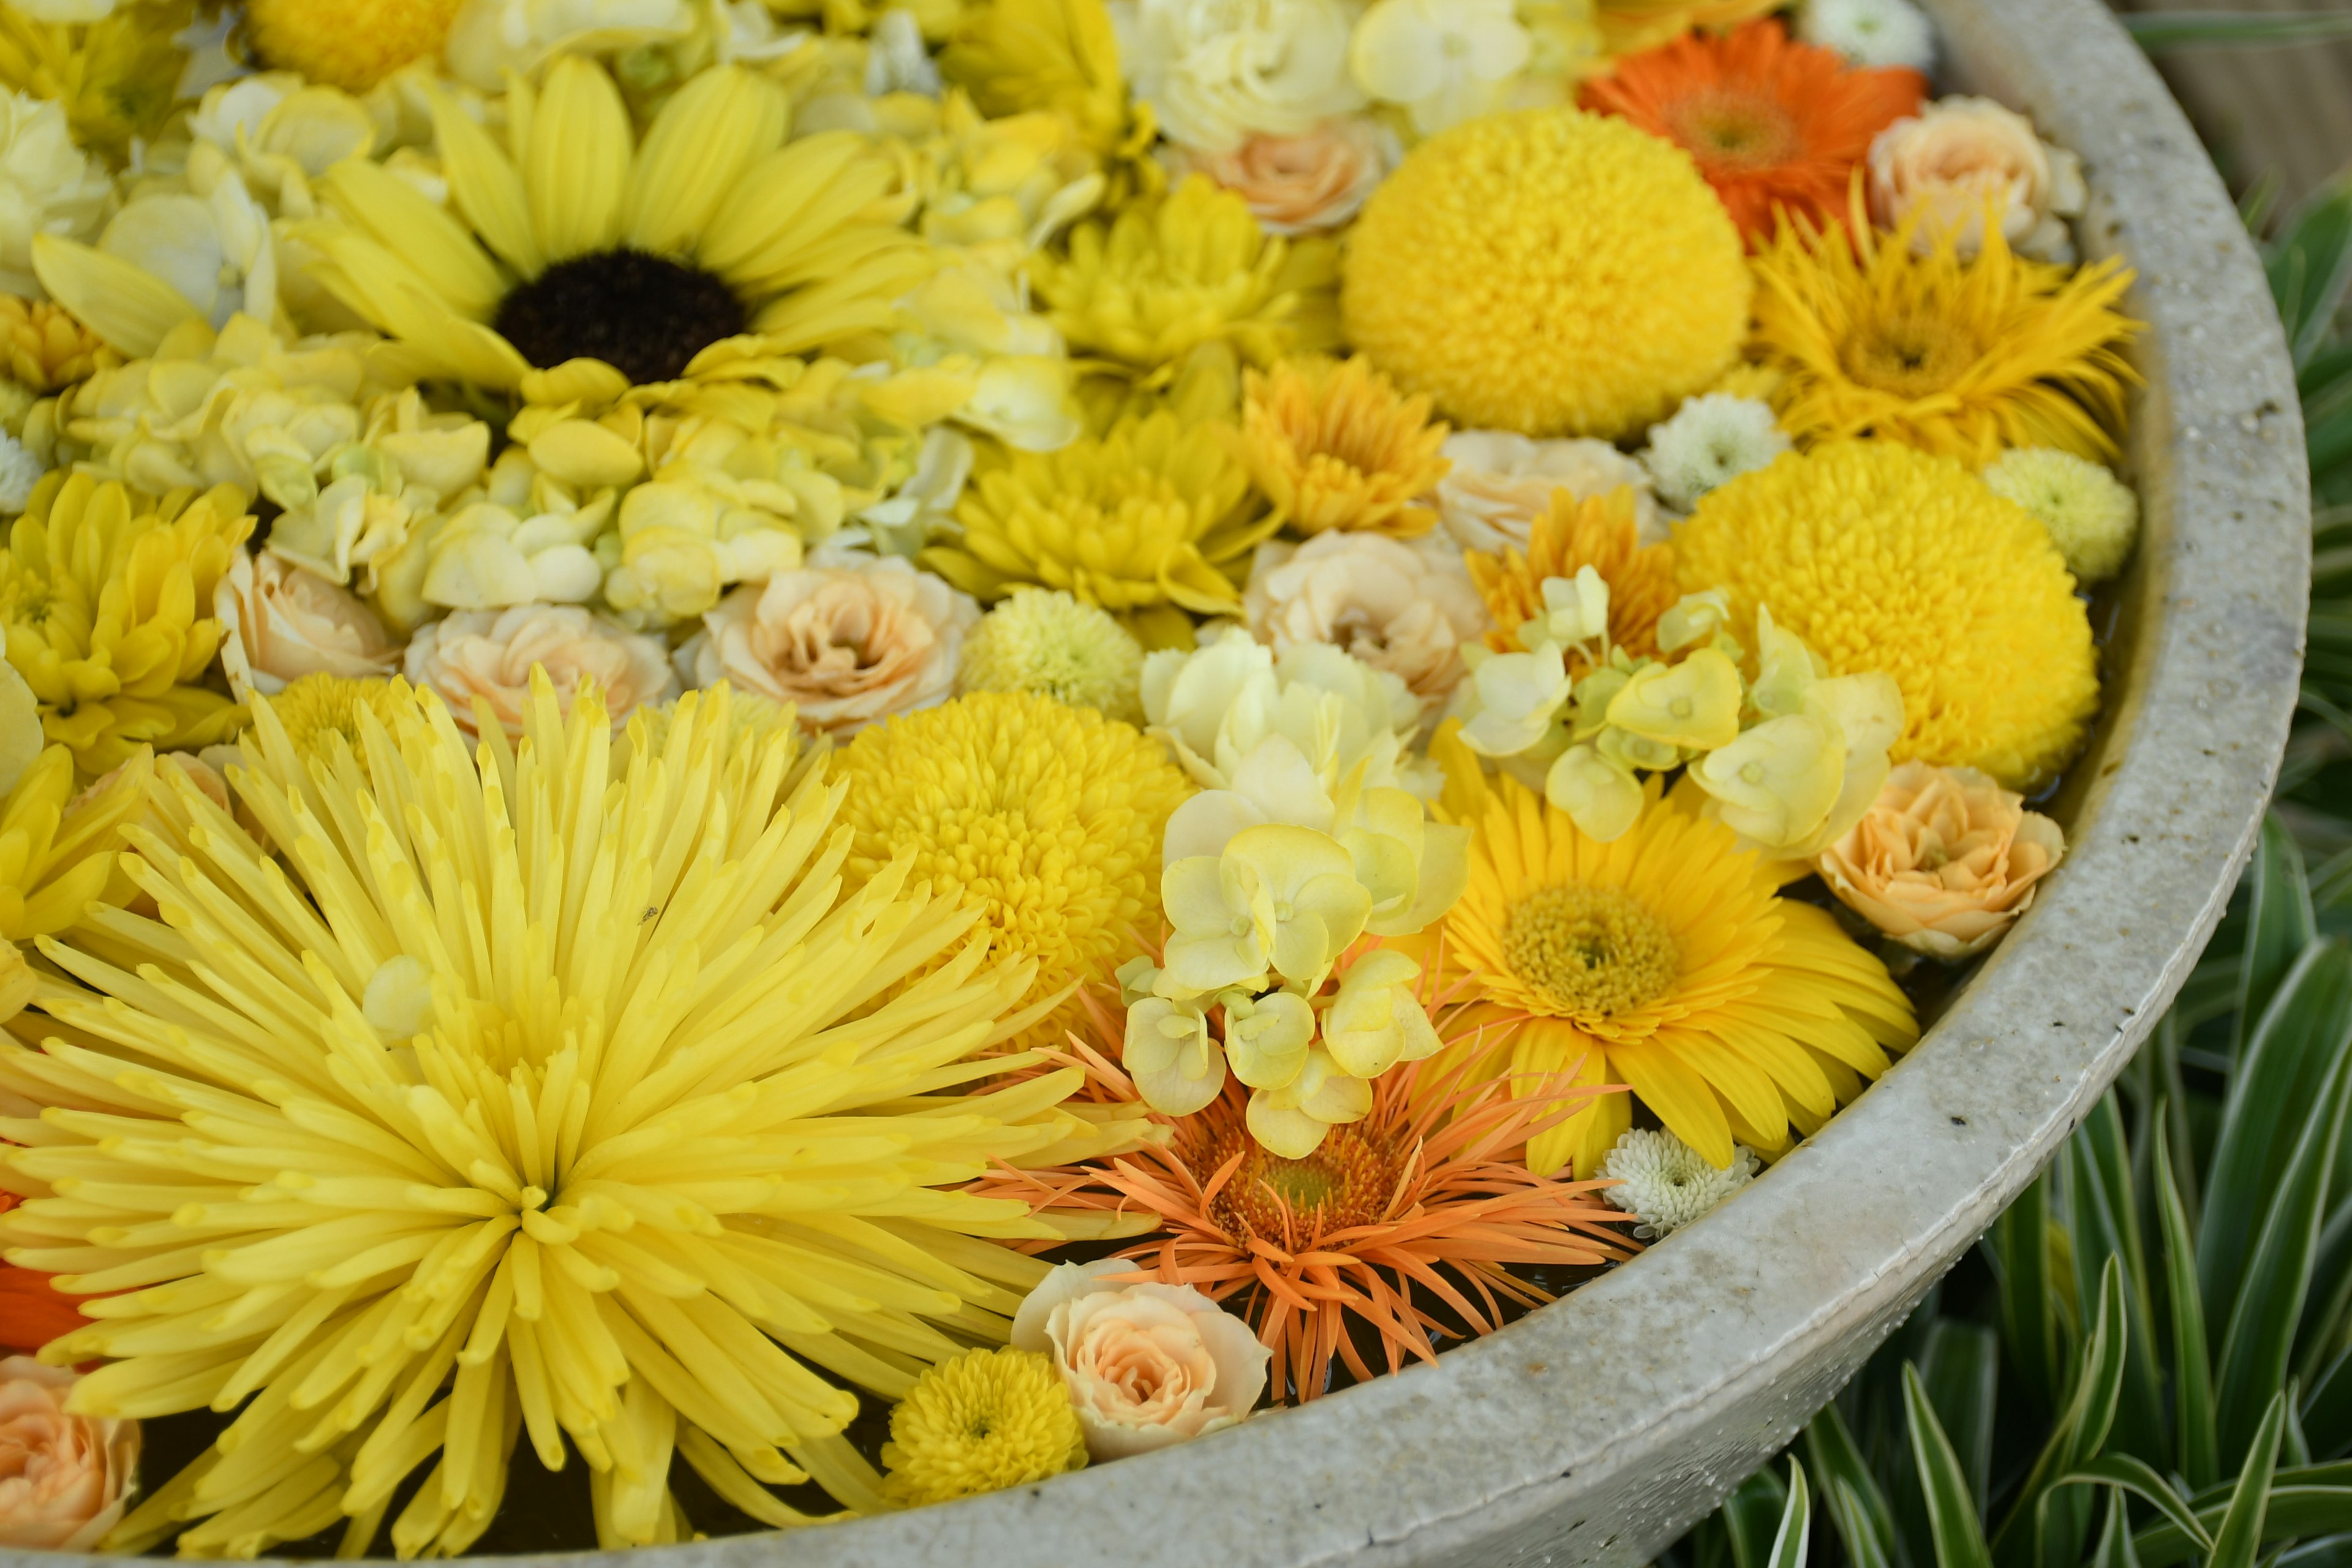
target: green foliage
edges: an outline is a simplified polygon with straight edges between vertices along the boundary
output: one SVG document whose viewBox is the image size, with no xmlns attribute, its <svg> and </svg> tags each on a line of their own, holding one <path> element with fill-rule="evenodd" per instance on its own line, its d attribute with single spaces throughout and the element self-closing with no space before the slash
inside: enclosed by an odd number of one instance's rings
<svg viewBox="0 0 2352 1568">
<path fill-rule="evenodd" d="M 2158 11 L 2126 14 L 2118 17 L 2137 42 L 2150 52 L 2179 48 L 2271 47 L 2310 45 L 2352 37 L 2352 12 L 2338 10 L 2299 13 L 2251 14 L 2217 11 Z"/>
</svg>

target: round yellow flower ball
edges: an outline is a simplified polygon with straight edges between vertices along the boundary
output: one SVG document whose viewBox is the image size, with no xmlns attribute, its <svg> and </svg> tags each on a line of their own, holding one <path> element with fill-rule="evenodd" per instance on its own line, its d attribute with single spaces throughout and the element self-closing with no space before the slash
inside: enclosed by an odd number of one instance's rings
<svg viewBox="0 0 2352 1568">
<path fill-rule="evenodd" d="M 310 79 L 357 94 L 365 93 L 403 65 L 439 53 L 462 0 L 247 0 L 244 24 L 256 55 L 268 68 L 297 70 Z"/>
<path fill-rule="evenodd" d="M 1906 721 L 1893 759 L 1979 768 L 2011 788 L 2030 792 L 2049 781 L 2077 750 L 2099 701 L 2096 658 L 2085 607 L 2046 529 L 2021 507 L 1996 494 L 1958 462 L 1896 442 L 1861 440 L 1788 454 L 1708 493 L 1674 536 L 1677 574 L 1684 592 L 1725 588 L 1740 634 L 1751 637 L 1759 605 L 1812 648 L 1836 675 L 1883 670 L 1901 687 Z"/>
<path fill-rule="evenodd" d="M 1732 365 L 1748 325 L 1752 285 L 1738 228 L 1684 150 L 1617 119 L 1558 107 L 1482 117 L 1439 134 L 1413 152 L 1369 202 L 1350 238 L 1340 295 L 1346 337 L 1409 393 L 1426 393 L 1457 424 L 1540 437 L 1587 436 L 1617 439 L 1667 416 L 1683 397 L 1705 390 Z"/>
</svg>

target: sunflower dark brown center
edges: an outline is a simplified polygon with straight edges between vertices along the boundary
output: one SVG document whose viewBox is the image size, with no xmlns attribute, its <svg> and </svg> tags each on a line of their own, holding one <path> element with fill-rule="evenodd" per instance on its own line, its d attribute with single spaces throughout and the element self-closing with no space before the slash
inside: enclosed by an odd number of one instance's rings
<svg viewBox="0 0 2352 1568">
<path fill-rule="evenodd" d="M 534 366 L 549 369 L 572 358 L 588 357 L 610 363 L 635 384 L 676 379 L 700 349 L 746 330 L 744 308 L 722 280 L 700 269 L 646 252 L 624 248 L 593 253 L 558 263 L 509 294 L 499 306 L 492 326 Z"/>
<path fill-rule="evenodd" d="M 1235 1128 L 1236 1137 L 1213 1140 L 1202 1151 L 1198 1177 L 1205 1183 L 1239 1147 L 1244 1158 L 1209 1205 L 1209 1218 L 1239 1247 L 1256 1237 L 1295 1249 L 1314 1238 L 1384 1220 L 1405 1172 L 1404 1152 L 1360 1123 L 1333 1127 L 1321 1145 L 1304 1159 L 1293 1160 L 1275 1154 Z"/>
</svg>

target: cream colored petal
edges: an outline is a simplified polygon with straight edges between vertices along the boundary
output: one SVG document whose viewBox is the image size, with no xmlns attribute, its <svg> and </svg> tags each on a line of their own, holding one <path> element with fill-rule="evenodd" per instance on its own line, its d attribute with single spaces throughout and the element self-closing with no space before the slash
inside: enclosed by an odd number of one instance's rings
<svg viewBox="0 0 2352 1568">
<path fill-rule="evenodd" d="M 544 258 L 533 231 L 521 174 L 492 136 L 444 94 L 435 93 L 432 107 L 436 136 L 452 202 L 484 241 L 523 279 L 536 278 L 544 268 Z"/>
<path fill-rule="evenodd" d="M 324 181 L 330 199 L 352 222 L 394 253 L 458 314 L 469 320 L 488 321 L 508 291 L 508 280 L 464 225 L 399 177 L 364 159 L 351 159 L 331 169 Z"/>
<path fill-rule="evenodd" d="M 142 268 L 82 244 L 44 233 L 34 237 L 31 249 L 34 270 L 50 295 L 118 351 L 133 359 L 152 355 L 173 328 L 200 317 L 194 309 L 176 289 Z"/>
<path fill-rule="evenodd" d="M 729 66 L 704 72 L 672 98 L 654 121 L 631 171 L 621 222 L 630 246 L 657 254 L 689 254 L 721 205 L 730 195 L 748 167 L 781 145 L 789 120 L 789 104 L 782 91 L 766 79 Z"/>
<path fill-rule="evenodd" d="M 530 126 L 522 168 L 533 230 L 547 265 L 611 248 L 620 243 L 622 199 L 630 175 L 632 140 L 626 110 L 615 86 L 601 68 L 578 57 L 565 56 L 551 67 Z"/>
</svg>

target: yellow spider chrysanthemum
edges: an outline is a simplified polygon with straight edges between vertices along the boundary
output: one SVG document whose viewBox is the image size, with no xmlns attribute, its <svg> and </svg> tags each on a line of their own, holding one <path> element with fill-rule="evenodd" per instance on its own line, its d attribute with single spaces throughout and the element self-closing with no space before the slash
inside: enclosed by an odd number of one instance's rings
<svg viewBox="0 0 2352 1568">
<path fill-rule="evenodd" d="M 1528 552 L 1466 552 L 1465 564 L 1495 622 L 1486 636 L 1486 646 L 1498 652 L 1522 651 L 1518 628 L 1546 612 L 1542 585 L 1548 578 L 1573 578 L 1588 565 L 1609 585 L 1609 641 L 1636 657 L 1655 653 L 1657 620 L 1678 597 L 1673 546 L 1641 544 L 1635 491 L 1622 486 L 1604 496 L 1580 500 L 1565 489 L 1555 490 L 1547 511 L 1532 524 Z"/>
<path fill-rule="evenodd" d="M 951 897 L 910 892 L 905 860 L 841 896 L 847 834 L 828 828 L 842 791 L 814 775 L 780 803 L 793 739 L 730 751 L 723 690 L 679 706 L 659 753 L 641 744 L 617 776 L 608 716 L 592 689 L 564 715 L 542 675 L 520 744 L 469 742 L 438 704 L 418 700 L 389 727 L 363 713 L 363 746 L 306 761 L 263 700 L 234 783 L 282 858 L 278 861 L 178 772 L 151 797 L 165 826 L 133 831 L 132 874 L 164 921 L 100 910 L 88 935 L 41 951 L 106 997 L 43 996 L 68 1034 L 37 1050 L 0 1043 L 0 1082 L 47 1105 L 38 1148 L 11 1149 L 5 1184 L 28 1200 L 0 1219 L 11 1261 L 55 1272 L 96 1320 L 42 1352 L 59 1365 L 108 1357 L 74 1393 L 87 1414 L 142 1417 L 206 1407 L 238 1414 L 212 1447 L 152 1492 L 110 1540 L 138 1552 L 177 1531 L 185 1554 L 242 1557 L 346 1522 L 345 1549 L 363 1553 L 409 1476 L 425 1470 L 389 1531 L 401 1556 L 459 1553 L 491 1523 L 519 1436 L 550 1469 L 585 1460 L 599 1537 L 608 1546 L 677 1540 L 688 1528 L 667 1488 L 675 1454 L 733 1506 L 778 1526 L 803 1520 L 759 1483 L 815 1481 L 856 1508 L 880 1507 L 879 1477 L 840 1436 L 865 1390 L 902 1398 L 922 1366 L 995 1336 L 1043 1267 L 981 1237 L 1052 1237 L 1021 1205 L 958 1191 L 984 1170 L 1132 1145 L 1135 1121 L 1060 1108 L 1078 1079 L 1019 1053 L 988 1056 L 1034 972 L 971 941 L 912 984 L 974 925 Z"/>
<path fill-rule="evenodd" d="M 0 85 L 63 104 L 77 142 L 113 159 L 123 159 L 134 141 L 154 139 L 172 116 L 186 58 L 173 37 L 195 17 L 194 0 L 126 0 L 102 19 L 88 24 L 37 21 L 15 5 L 0 5 Z"/>
<path fill-rule="evenodd" d="M 1824 910 L 1778 897 L 1781 876 L 1752 852 L 1738 850 L 1733 830 L 1655 793 L 1631 830 L 1605 844 L 1582 835 L 1567 814 L 1512 780 L 1482 781 L 1475 757 L 1440 742 L 1449 755 L 1447 805 L 1473 832 L 1468 888 L 1443 923 L 1447 961 L 1473 977 L 1470 990 L 1505 1016 L 1524 1016 L 1507 1068 L 1516 1078 L 1573 1073 L 1580 1084 L 1626 1083 L 1664 1124 L 1718 1168 L 1730 1164 L 1738 1142 L 1771 1156 L 1790 1145 L 1790 1126 L 1810 1134 L 1918 1036 L 1912 1006 L 1878 960 L 1850 941 Z M 1629 1121 L 1623 1096 L 1607 1096 L 1530 1144 L 1528 1167 L 1545 1173 L 1573 1161 L 1577 1176 L 1590 1177 Z"/>
<path fill-rule="evenodd" d="M 155 503 L 117 482 L 58 472 L 44 478 L 0 555 L 0 626 L 5 626 L 6 658 L 35 691 L 47 737 L 70 748 L 82 773 L 96 776 L 123 763 L 142 745 L 189 750 L 225 739 L 243 721 L 244 710 L 205 682 L 224 633 L 213 611 L 215 587 L 255 524 L 242 492 L 226 485 L 192 499 L 186 491 Z"/>
<path fill-rule="evenodd" d="M 1990 233 L 1979 256 L 1963 260 L 1951 228 L 1923 256 L 1913 249 L 1916 216 L 1892 236 L 1874 234 L 1865 220 L 1816 233 L 1789 225 L 1753 260 L 1759 282 L 1752 352 L 1785 376 L 1771 396 L 1784 428 L 1801 442 L 1873 434 L 1983 466 L 2006 447 L 2053 447 L 2104 461 L 2115 458 L 2126 386 L 2139 379 L 2119 352 L 2141 326 L 2116 309 L 2135 275 L 2112 258 L 2074 271 L 2018 258 L 1998 232 Z"/>
<path fill-rule="evenodd" d="M 885 1495 L 908 1506 L 932 1504 L 1044 1480 L 1087 1465 L 1085 1436 L 1068 1392 L 1051 1355 L 1011 1349 L 974 1350 L 926 1371 L 906 1400 L 893 1409 L 883 1458 L 890 1472 L 884 1481 Z"/>
<path fill-rule="evenodd" d="M 124 358 L 60 305 L 46 300 L 31 300 L 12 295 L 0 295 L 0 373 L 32 393 L 49 394 L 85 379 L 99 371 L 121 366 Z"/>
<path fill-rule="evenodd" d="M 319 253 L 314 275 L 360 315 L 399 341 L 414 374 L 561 402 L 610 377 L 531 377 L 579 358 L 601 362 L 637 384 L 695 376 L 702 352 L 748 331 L 761 334 L 767 353 L 791 353 L 885 325 L 889 308 L 933 263 L 888 206 L 893 167 L 846 130 L 784 142 L 790 110 L 782 89 L 744 68 L 720 66 L 698 75 L 664 105 L 641 140 L 634 135 L 619 87 L 598 63 L 569 54 L 553 62 L 538 89 L 518 81 L 509 91 L 505 144 L 445 96 L 435 97 L 434 123 L 451 203 L 443 208 L 374 162 L 347 158 L 321 180 L 340 220 L 306 224 L 301 233 Z"/>
<path fill-rule="evenodd" d="M 1193 790 L 1160 745 L 1129 725 L 1033 693 L 972 693 L 935 709 L 902 715 L 864 731 L 840 756 L 837 772 L 849 789 L 841 818 L 856 835 L 845 869 L 852 883 L 880 874 L 897 856 L 913 855 L 914 875 L 973 904 L 1007 952 L 1036 963 L 1032 1001 L 1056 998 L 1076 984 L 1108 980 L 1157 907 L 1161 834 L 1170 815 Z M 1070 999 L 1034 1026 L 1029 1039 L 1052 1044 L 1083 1015 Z"/>
<path fill-rule="evenodd" d="M 247 37 L 263 68 L 299 71 L 305 79 L 363 95 L 404 64 L 438 55 L 463 0 L 245 0 L 244 23 Z"/>
<path fill-rule="evenodd" d="M 1433 489 L 1450 467 L 1439 452 L 1449 432 L 1444 422 L 1432 423 L 1428 396 L 1403 397 L 1360 356 L 1340 363 L 1285 360 L 1265 374 L 1247 374 L 1241 455 L 1252 476 L 1297 532 L 1310 535 L 1332 530 L 1373 531 L 1402 537 L 1425 532 L 1436 520 L 1433 510 L 1412 504 Z"/>
<path fill-rule="evenodd" d="M 1678 574 L 1684 590 L 1727 589 L 1738 634 L 1750 641 L 1759 605 L 1769 607 L 1774 624 L 1801 638 L 1838 676 L 1884 671 L 1902 689 L 1906 725 L 1892 758 L 1977 768 L 2027 792 L 2047 782 L 2075 751 L 2099 700 L 2096 658 L 2085 608 L 2046 529 L 2024 509 L 1999 496 L 1958 464 L 1895 442 L 1862 440 L 1786 455 L 1708 493 L 1675 535 Z"/>
<path fill-rule="evenodd" d="M 923 562 L 962 589 L 992 602 L 1023 583 L 1066 590 L 1085 602 L 1122 616 L 1148 647 L 1190 643 L 1184 609 L 1205 615 L 1239 614 L 1242 595 L 1232 574 L 1244 567 L 1251 550 L 1281 524 L 1282 513 L 1263 511 L 1232 451 L 1232 427 L 1213 423 L 1187 427 L 1174 413 L 1123 420 L 1104 437 L 1081 439 L 1052 454 L 1013 453 L 1007 465 L 978 476 L 958 507 L 961 539 L 924 551 Z"/>
<path fill-rule="evenodd" d="M 1490 115 L 1454 128 L 1423 143 L 1373 195 L 1351 235 L 1339 297 L 1348 338 L 1406 391 L 1433 394 L 1439 410 L 1461 425 L 1538 436 L 1587 435 L 1613 438 L 1647 426 L 1730 366 L 1748 329 L 1751 286 L 1738 230 L 1685 151 L 1621 121 L 1559 108 Z"/>
</svg>

